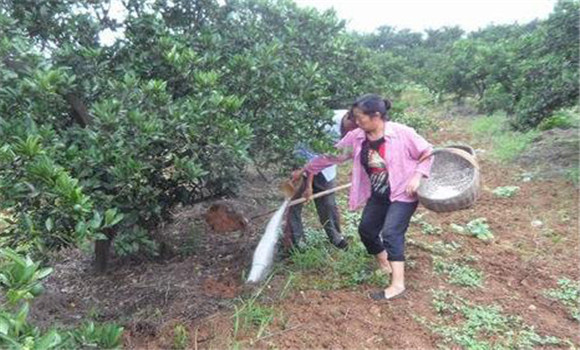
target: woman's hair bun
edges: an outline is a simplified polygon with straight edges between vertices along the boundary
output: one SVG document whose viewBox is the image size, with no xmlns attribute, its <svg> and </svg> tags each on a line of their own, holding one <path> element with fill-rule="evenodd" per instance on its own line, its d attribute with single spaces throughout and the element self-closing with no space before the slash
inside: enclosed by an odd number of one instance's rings
<svg viewBox="0 0 580 350">
<path fill-rule="evenodd" d="M 389 111 L 391 109 L 392 105 L 392 104 L 388 99 L 384 99 L 385 107 L 386 111 Z"/>
</svg>

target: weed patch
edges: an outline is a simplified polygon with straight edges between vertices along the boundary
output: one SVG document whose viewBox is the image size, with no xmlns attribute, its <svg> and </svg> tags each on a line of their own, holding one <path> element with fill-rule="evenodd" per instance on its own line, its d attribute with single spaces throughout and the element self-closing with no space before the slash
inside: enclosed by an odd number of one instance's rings
<svg viewBox="0 0 580 350">
<path fill-rule="evenodd" d="M 493 194 L 498 197 L 505 198 L 510 198 L 514 196 L 519 190 L 520 188 L 517 186 L 504 186 L 502 187 L 498 187 L 492 191 Z"/>
<path fill-rule="evenodd" d="M 415 214 L 411 219 L 411 223 L 413 223 L 419 225 L 421 229 L 421 232 L 426 235 L 440 235 L 444 232 L 443 231 L 441 227 L 435 226 L 423 219 L 424 213 L 420 213 L 422 214 Z"/>
<path fill-rule="evenodd" d="M 474 269 L 468 266 L 455 263 L 447 263 L 437 258 L 434 262 L 434 271 L 439 274 L 446 274 L 449 279 L 449 283 L 461 286 L 470 287 L 480 287 L 483 283 L 484 276 L 482 272 Z"/>
<path fill-rule="evenodd" d="M 566 278 L 563 278 L 558 281 L 559 289 L 550 289 L 545 291 L 544 294 L 547 297 L 554 300 L 558 300 L 568 308 L 573 319 L 580 322 L 580 282 L 573 281 Z"/>
<path fill-rule="evenodd" d="M 491 155 L 496 159 L 502 162 L 507 162 L 513 160 L 527 148 L 538 134 L 538 131 L 534 130 L 525 133 L 510 131 L 506 116 L 502 115 L 494 115 L 486 117 L 478 118 L 471 124 L 471 131 L 474 136 L 480 140 L 484 140 L 490 143 L 492 148 Z"/>
<path fill-rule="evenodd" d="M 418 321 L 427 327 L 435 334 L 441 336 L 447 345 L 458 346 L 468 349 L 531 349 L 538 346 L 561 345 L 562 341 L 556 337 L 550 336 L 542 336 L 536 333 L 533 327 L 524 324 L 520 317 L 504 314 L 499 306 L 488 306 L 476 305 L 452 293 L 440 290 L 433 292 L 433 300 L 432 305 L 439 316 L 434 322 L 419 318 Z"/>
<path fill-rule="evenodd" d="M 189 334 L 187 330 L 183 325 L 179 324 L 174 327 L 173 332 L 173 349 L 180 350 L 180 349 L 184 349 L 187 347 L 189 340 Z"/>
<path fill-rule="evenodd" d="M 246 331 L 256 329 L 256 333 L 255 338 L 257 339 L 261 337 L 264 332 L 274 319 L 275 313 L 274 309 L 270 306 L 262 305 L 257 301 L 264 288 L 271 281 L 268 279 L 257 293 L 248 299 L 241 299 L 238 305 L 234 305 L 235 312 L 233 316 L 234 322 L 234 340 L 236 339 L 240 331 Z"/>
</svg>

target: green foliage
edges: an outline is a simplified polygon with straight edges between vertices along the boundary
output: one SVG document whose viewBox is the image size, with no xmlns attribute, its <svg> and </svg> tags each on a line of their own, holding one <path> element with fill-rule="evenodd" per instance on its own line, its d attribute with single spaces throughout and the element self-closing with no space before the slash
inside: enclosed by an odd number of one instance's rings
<svg viewBox="0 0 580 350">
<path fill-rule="evenodd" d="M 472 268 L 471 267 L 455 263 L 447 263 L 442 260 L 438 259 L 434 261 L 434 271 L 441 274 L 445 274 L 449 276 L 449 282 L 460 286 L 471 287 L 480 287 L 483 283 L 483 273 Z"/>
<path fill-rule="evenodd" d="M 487 138 L 495 135 L 499 135 L 507 131 L 506 120 L 505 116 L 498 114 L 493 115 L 484 117 L 480 117 L 474 120 L 471 125 L 471 130 L 474 136 L 481 138 Z"/>
<path fill-rule="evenodd" d="M 189 332 L 183 325 L 179 324 L 174 327 L 173 332 L 173 349 L 179 349 L 177 350 L 186 349 L 189 342 Z"/>
<path fill-rule="evenodd" d="M 487 219 L 481 217 L 470 221 L 464 226 L 453 223 L 450 225 L 452 230 L 457 233 L 462 234 L 473 236 L 484 241 L 490 241 L 494 236 L 487 223 Z"/>
<path fill-rule="evenodd" d="M 579 108 L 575 107 L 576 108 L 565 109 L 561 109 L 555 112 L 549 117 L 545 119 L 538 125 L 538 129 L 543 131 L 552 129 L 557 128 L 567 129 L 573 127 L 579 128 L 580 119 Z"/>
<path fill-rule="evenodd" d="M 23 257 L 11 249 L 6 248 L 0 250 L 1 267 L 0 272 L 0 285 L 7 290 L 6 295 L 6 300 L 12 305 L 17 305 L 20 301 L 32 299 L 41 293 L 43 289 L 40 281 L 45 278 L 52 272 L 52 268 L 40 268 L 40 263 L 33 262 L 29 256 Z"/>
<path fill-rule="evenodd" d="M 566 176 L 576 187 L 578 187 L 580 182 L 580 167 L 576 166 L 577 167 L 572 167 L 571 169 L 567 171 Z"/>
<path fill-rule="evenodd" d="M 251 160 L 259 166 L 289 165 L 292 155 L 289 151 L 298 140 L 331 144 L 324 130 L 331 122 L 331 108 L 342 107 L 358 94 L 372 90 L 385 93 L 397 91 L 403 78 L 393 76 L 405 63 L 389 54 L 374 55 L 345 33 L 343 24 L 334 13 L 301 9 L 289 1 L 230 1 L 225 7 L 212 0 L 198 3 L 132 1 L 123 4 L 129 15 L 118 23 L 107 18 L 106 1 L 76 5 L 70 2 L 45 4 L 40 9 L 31 2 L 6 2 L 0 14 L 0 31 L 6 34 L 0 44 L 0 57 L 9 57 L 0 63 L 0 156 L 1 160 L 0 183 L 1 209 L 11 209 L 15 214 L 15 224 L 9 226 L 12 247 L 27 245 L 38 251 L 75 243 L 86 238 L 119 238 L 117 246 L 121 254 L 156 250 L 148 233 L 170 217 L 170 209 L 179 204 L 190 204 L 214 196 L 234 193 L 238 183 L 237 178 Z M 100 30 L 124 27 L 122 42 L 105 47 L 96 40 Z M 109 210 L 117 210 L 122 219 L 108 227 L 98 226 L 98 218 Z"/>
<path fill-rule="evenodd" d="M 538 346 L 555 345 L 561 345 L 563 341 L 553 336 L 542 336 L 536 333 L 533 327 L 524 324 L 520 317 L 503 314 L 501 308 L 497 306 L 482 306 L 474 304 L 449 292 L 441 291 L 433 291 L 433 307 L 441 317 L 432 322 L 421 320 L 432 332 L 441 336 L 446 344 L 459 346 L 468 349 L 531 349 Z"/>
<path fill-rule="evenodd" d="M 0 286 L 5 292 L 6 298 L 0 306 L 0 347 L 8 349 L 36 349 L 40 350 L 51 349 L 89 347 L 96 347 L 106 349 L 119 348 L 123 328 L 113 324 L 96 325 L 91 322 L 79 328 L 68 331 L 55 329 L 50 329 L 42 331 L 27 321 L 27 317 L 29 313 L 31 300 L 43 291 L 42 280 L 48 277 L 53 270 L 49 268 L 41 268 L 39 263 L 32 261 L 30 257 L 19 254 L 11 249 L 0 249 Z"/>
<path fill-rule="evenodd" d="M 492 141 L 494 145 L 492 155 L 503 162 L 509 162 L 513 160 L 518 156 L 523 153 L 536 137 L 539 134 L 533 130 L 525 133 L 513 132 L 499 135 L 493 138 Z"/>
<path fill-rule="evenodd" d="M 423 219 L 423 214 L 416 214 L 411 218 L 410 222 L 416 224 L 418 224 L 421 228 L 421 232 L 426 235 L 441 235 L 443 232 L 442 228 L 437 226 L 434 226 Z"/>
<path fill-rule="evenodd" d="M 477 218 L 467 223 L 466 227 L 468 232 L 479 239 L 484 240 L 488 240 L 493 239 L 493 234 L 489 228 L 486 218 Z"/>
<path fill-rule="evenodd" d="M 432 131 L 437 130 L 438 126 L 436 120 L 427 115 L 422 114 L 417 111 L 412 110 L 408 110 L 398 114 L 394 114 L 392 120 L 400 123 L 404 124 L 413 128 L 419 132 L 426 131 Z"/>
<path fill-rule="evenodd" d="M 88 347 L 93 347 L 103 349 L 120 349 L 121 345 L 121 338 L 123 331 L 123 327 L 113 324 L 95 325 L 92 321 L 85 324 L 72 331 L 72 335 L 77 345 L 75 346 Z"/>
<path fill-rule="evenodd" d="M 575 320 L 580 321 L 580 282 L 576 282 L 566 278 L 561 278 L 563 279 L 558 280 L 559 289 L 550 289 L 543 292 L 548 298 L 560 301 L 562 303 L 570 310 L 571 315 Z"/>
<path fill-rule="evenodd" d="M 510 198 L 514 196 L 519 190 L 519 186 L 501 186 L 503 187 L 498 187 L 493 190 L 492 193 L 497 196 L 503 198 Z"/>
<path fill-rule="evenodd" d="M 404 70 L 405 75 L 415 82 L 424 85 L 441 101 L 447 93 L 460 105 L 467 97 L 475 97 L 480 111 L 490 114 L 499 111 L 505 111 L 510 117 L 513 127 L 520 130 L 526 130 L 536 126 L 558 109 L 576 105 L 580 92 L 578 81 L 579 44 L 577 39 L 579 35 L 580 2 L 576 0 L 560 0 L 555 5 L 552 13 L 547 19 L 526 24 L 492 25 L 467 35 L 458 27 L 446 27 L 427 31 L 427 36 L 407 30 L 398 31 L 390 27 L 379 28 L 375 33 L 362 36 L 361 43 L 381 52 L 392 52 L 397 57 L 403 57 L 408 63 Z M 560 122 L 552 121 L 546 125 Z"/>
<path fill-rule="evenodd" d="M 518 156 L 523 153 L 538 135 L 538 131 L 534 130 L 526 132 L 510 131 L 507 118 L 499 114 L 491 116 L 478 118 L 474 120 L 471 126 L 471 130 L 474 136 L 490 143 L 491 147 L 491 155 L 500 161 L 507 162 L 514 160 Z"/>
</svg>

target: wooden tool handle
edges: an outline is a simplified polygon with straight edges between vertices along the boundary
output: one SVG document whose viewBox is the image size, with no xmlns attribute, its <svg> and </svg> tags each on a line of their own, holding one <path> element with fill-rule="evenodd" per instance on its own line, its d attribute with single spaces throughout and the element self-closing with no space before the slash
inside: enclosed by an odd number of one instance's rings
<svg viewBox="0 0 580 350">
<path fill-rule="evenodd" d="M 310 199 L 315 199 L 332 193 L 343 189 L 349 188 L 352 184 L 350 183 L 342 185 L 314 194 Z M 292 201 L 288 204 L 288 207 L 305 202 L 307 199 L 303 197 L 299 198 Z"/>
</svg>

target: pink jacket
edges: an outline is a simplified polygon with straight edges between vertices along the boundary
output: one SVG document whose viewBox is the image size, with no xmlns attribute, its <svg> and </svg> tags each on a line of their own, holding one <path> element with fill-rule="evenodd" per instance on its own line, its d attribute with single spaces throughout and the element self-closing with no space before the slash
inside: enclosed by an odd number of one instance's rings
<svg viewBox="0 0 580 350">
<path fill-rule="evenodd" d="M 432 157 L 418 164 L 418 161 L 421 156 L 432 151 L 432 146 L 422 137 L 416 133 L 414 129 L 399 123 L 389 121 L 385 125 L 384 131 L 386 146 L 386 165 L 389 173 L 390 201 L 413 202 L 417 201 L 416 195 L 408 196 L 405 191 L 407 185 L 414 173 L 419 172 L 428 178 L 432 162 Z M 305 166 L 305 170 L 315 175 L 328 166 L 342 163 L 347 160 L 353 159 L 353 165 L 351 177 L 351 184 L 349 199 L 349 210 L 356 210 L 365 204 L 371 194 L 370 180 L 360 160 L 362 144 L 366 137 L 365 133 L 362 129 L 358 128 L 351 131 L 334 146 L 345 151 L 341 156 L 322 155 L 313 159 Z"/>
</svg>

